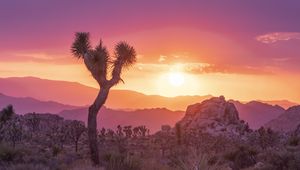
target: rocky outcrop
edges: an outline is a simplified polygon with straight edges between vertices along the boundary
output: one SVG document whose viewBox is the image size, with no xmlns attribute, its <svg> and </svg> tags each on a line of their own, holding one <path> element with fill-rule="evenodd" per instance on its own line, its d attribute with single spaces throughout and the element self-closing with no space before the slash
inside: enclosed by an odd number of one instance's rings
<svg viewBox="0 0 300 170">
<path fill-rule="evenodd" d="M 194 104 L 187 107 L 186 113 L 182 120 L 178 122 L 182 128 L 187 130 L 190 129 L 200 129 L 210 133 L 229 132 L 238 133 L 248 128 L 246 124 L 242 123 L 243 122 L 239 118 L 239 114 L 235 107 L 233 103 L 226 101 L 224 97 L 220 96 L 221 97 L 214 97 L 210 99 L 206 100 L 201 103 Z"/>
<path fill-rule="evenodd" d="M 300 104 L 299 106 L 295 106 L 291 107 L 285 111 L 285 112 L 275 119 L 271 120 L 270 122 L 266 123 L 264 127 L 269 128 L 276 131 L 287 132 L 296 130 L 298 125 L 300 124 Z"/>
<path fill-rule="evenodd" d="M 179 122 L 182 126 L 182 127 L 189 128 L 193 128 L 205 124 L 206 122 L 215 121 L 219 122 L 223 124 L 235 124 L 239 122 L 239 117 L 238 112 L 233 104 L 229 102 L 226 102 L 225 98 L 222 96 L 218 97 L 216 97 L 206 100 L 201 103 L 194 104 L 187 107 L 186 113 L 183 119 Z"/>
</svg>

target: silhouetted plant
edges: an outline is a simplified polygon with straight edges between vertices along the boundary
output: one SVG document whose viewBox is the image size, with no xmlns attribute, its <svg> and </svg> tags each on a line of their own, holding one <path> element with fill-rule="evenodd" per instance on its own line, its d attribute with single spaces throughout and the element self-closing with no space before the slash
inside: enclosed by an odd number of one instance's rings
<svg viewBox="0 0 300 170">
<path fill-rule="evenodd" d="M 147 133 L 147 132 L 150 130 L 145 127 L 147 126 L 139 126 L 139 129 L 141 133 L 141 136 L 145 137 Z"/>
<path fill-rule="evenodd" d="M 68 137 L 68 134 L 66 130 L 67 128 L 67 126 L 61 122 L 57 122 L 59 123 L 54 124 L 48 128 L 50 128 L 50 129 L 47 134 L 47 135 L 50 139 L 51 145 L 53 149 L 53 147 L 57 147 L 61 149 L 62 149 Z"/>
<path fill-rule="evenodd" d="M 8 121 L 7 122 L 5 125 L 4 133 L 6 140 L 10 141 L 12 144 L 13 148 L 15 148 L 16 143 L 22 140 L 23 136 L 23 128 L 22 123 L 19 117 L 16 117 Z"/>
<path fill-rule="evenodd" d="M 140 170 L 141 168 L 141 164 L 140 160 L 132 156 L 119 154 L 109 154 L 105 156 L 105 161 L 107 162 L 106 169 L 109 170 Z"/>
<path fill-rule="evenodd" d="M 133 133 L 132 130 L 132 126 L 124 126 L 123 130 L 125 134 L 126 137 L 129 138 L 131 137 Z"/>
<path fill-rule="evenodd" d="M 100 131 L 100 135 L 104 137 L 105 137 L 106 131 L 105 127 L 104 129 L 103 127 Z"/>
<path fill-rule="evenodd" d="M 32 137 L 32 134 L 36 132 L 39 129 L 40 119 L 36 113 L 34 112 L 32 113 L 30 113 L 26 115 L 27 119 L 26 117 L 26 124 L 29 128 L 30 132 L 30 136 Z"/>
<path fill-rule="evenodd" d="M 0 162 L 9 162 L 13 161 L 18 157 L 22 157 L 23 155 L 21 151 L 19 149 L 13 148 L 11 146 L 1 143 L 0 146 Z"/>
<path fill-rule="evenodd" d="M 133 137 L 138 137 L 139 135 L 139 131 L 140 131 L 139 127 L 134 127 L 133 130 Z"/>
<path fill-rule="evenodd" d="M 110 88 L 116 85 L 120 82 L 123 82 L 121 75 L 122 71 L 127 67 L 131 65 L 136 62 L 136 53 L 134 48 L 125 42 L 120 42 L 115 46 L 114 53 L 114 57 L 110 56 L 107 49 L 103 44 L 101 40 L 98 45 L 92 49 L 89 38 L 89 33 L 81 32 L 75 33 L 75 39 L 72 45 L 71 50 L 74 56 L 84 60 L 85 65 L 90 72 L 93 77 L 98 83 L 100 87 L 100 90 L 93 104 L 89 107 L 88 122 L 88 132 L 91 156 L 91 159 L 94 165 L 99 165 L 99 157 L 97 141 L 97 115 L 100 109 L 106 101 Z M 109 70 L 111 72 L 110 76 L 108 74 Z M 109 80 L 108 77 L 111 77 Z"/>
<path fill-rule="evenodd" d="M 256 162 L 255 156 L 257 155 L 257 151 L 251 148 L 244 146 L 238 146 L 236 150 L 232 151 L 229 152 L 224 155 L 225 159 L 232 161 L 233 165 L 232 169 L 237 169 L 246 168 L 251 166 L 255 164 Z"/>
<path fill-rule="evenodd" d="M 106 137 L 107 136 L 111 138 L 114 138 L 115 134 L 115 133 L 112 129 L 108 129 L 106 133 Z"/>
<path fill-rule="evenodd" d="M 15 113 L 12 105 L 9 105 L 7 106 L 0 111 L 0 141 L 2 141 L 4 137 L 3 127 L 5 123 L 13 117 L 14 114 L 15 116 Z"/>
<path fill-rule="evenodd" d="M 281 170 L 296 170 L 300 169 L 300 159 L 299 152 L 288 152 L 287 150 L 283 149 L 279 150 L 270 150 L 270 151 L 265 153 L 263 158 L 262 158 L 265 163 L 267 166 L 268 167 L 264 169 Z"/>
<path fill-rule="evenodd" d="M 15 113 L 12 105 L 8 105 L 7 107 L 3 108 L 0 112 L 0 123 L 4 123 L 12 117 Z"/>
<path fill-rule="evenodd" d="M 177 144 L 180 145 L 182 144 L 182 129 L 180 124 L 178 122 L 175 126 L 176 130 L 176 134 Z"/>
<path fill-rule="evenodd" d="M 75 147 L 75 152 L 79 151 L 78 150 L 78 144 L 79 140 L 82 135 L 86 130 L 84 123 L 80 121 L 74 120 L 72 120 L 68 125 L 67 131 L 68 129 L 68 135 L 73 143 L 74 143 Z"/>
<path fill-rule="evenodd" d="M 275 144 L 278 139 L 278 135 L 273 131 L 270 128 L 266 129 L 263 127 L 259 128 L 256 132 L 258 133 L 258 144 L 263 148 L 261 149 L 265 149 Z"/>
<path fill-rule="evenodd" d="M 297 135 L 293 134 L 288 138 L 288 144 L 291 146 L 298 146 L 300 143 L 300 139 Z"/>
<path fill-rule="evenodd" d="M 123 129 L 121 125 L 118 125 L 117 128 L 116 135 L 117 133 L 118 137 L 123 137 L 124 136 L 123 131 Z"/>
</svg>

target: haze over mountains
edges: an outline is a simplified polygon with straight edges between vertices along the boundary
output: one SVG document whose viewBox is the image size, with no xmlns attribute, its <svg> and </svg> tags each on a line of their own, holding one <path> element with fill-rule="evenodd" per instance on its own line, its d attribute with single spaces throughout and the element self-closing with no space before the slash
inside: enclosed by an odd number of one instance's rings
<svg viewBox="0 0 300 170">
<path fill-rule="evenodd" d="M 49 101 L 42 101 L 29 97 L 13 97 L 5 95 L 0 93 L 0 109 L 4 108 L 5 107 L 9 104 L 12 104 L 14 108 L 15 111 L 19 114 L 24 114 L 32 112 L 43 113 L 57 113 L 63 110 L 68 109 L 75 109 L 79 107 L 75 106 L 74 106 L 62 104 L 57 102 Z"/>
<path fill-rule="evenodd" d="M 273 106 L 272 105 L 256 101 L 252 101 L 247 103 L 242 103 L 238 101 L 230 100 L 229 101 L 234 104 L 239 113 L 239 118 L 248 122 L 249 126 L 254 129 L 258 129 L 259 128 L 265 124 L 273 118 L 273 119 L 277 117 L 282 114 L 285 110 L 285 109 L 277 105 Z"/>
<path fill-rule="evenodd" d="M 286 132 L 295 130 L 298 127 L 300 127 L 300 106 L 295 106 L 291 107 L 274 119 L 266 123 L 265 127 L 270 128 L 277 131 Z"/>
<path fill-rule="evenodd" d="M 58 114 L 68 119 L 74 119 L 81 120 L 86 122 L 87 118 L 87 105 L 91 103 L 97 93 L 97 89 L 79 84 L 79 83 L 59 81 L 47 80 L 31 77 L 23 78 L 0 78 L 0 94 L 0 106 L 1 108 L 9 104 L 13 104 L 18 114 L 22 114 L 30 112 L 49 113 L 53 113 Z M 125 125 L 146 125 L 150 128 L 152 132 L 158 130 L 162 124 L 174 125 L 175 122 L 181 119 L 187 106 L 200 102 L 211 97 L 210 95 L 204 96 L 182 96 L 171 98 L 154 95 L 146 95 L 137 92 L 124 90 L 112 90 L 110 94 L 105 108 L 103 108 L 99 115 L 99 121 L 103 122 L 98 127 L 115 128 L 118 124 Z M 234 100 L 230 100 L 235 106 L 239 113 L 239 117 L 247 122 L 251 128 L 257 129 L 266 123 L 276 118 L 286 110 L 282 107 L 277 105 L 271 105 L 266 103 L 255 101 L 244 103 Z M 285 107 L 296 104 L 291 102 L 278 100 L 279 101 L 268 101 L 273 104 L 283 103 Z M 173 111 L 175 110 L 183 110 L 181 111 Z"/>
<path fill-rule="evenodd" d="M 71 105 L 82 106 L 89 105 L 92 103 L 98 92 L 98 89 L 87 86 L 74 82 L 59 81 L 49 80 L 32 77 L 15 77 L 11 78 L 0 78 L 0 92 L 7 95 L 17 97 L 31 97 L 35 98 L 39 100 L 48 101 L 56 101 L 60 103 Z M 187 106 L 191 103 L 200 102 L 213 96 L 208 95 L 206 96 L 182 96 L 174 97 L 170 98 L 157 95 L 147 95 L 133 91 L 125 90 L 111 90 L 108 98 L 105 105 L 110 108 L 125 109 L 137 109 L 152 108 L 163 107 L 167 108 L 171 110 L 185 110 Z"/>
<path fill-rule="evenodd" d="M 0 78 L 0 93 L 10 96 L 17 97 L 31 97 L 39 100 L 46 101 L 55 101 L 63 104 L 79 106 L 85 106 L 91 104 L 98 92 L 98 89 L 80 84 L 81 83 L 63 81 L 49 80 L 32 77 L 12 77 L 10 78 Z M 125 90 L 111 90 L 109 96 L 105 105 L 110 108 L 125 109 L 139 109 L 163 107 L 167 108 L 171 110 L 185 110 L 187 106 L 193 103 L 198 103 L 204 100 L 212 97 L 211 95 L 201 96 L 187 96 L 169 97 L 165 97 L 157 95 L 147 95 L 133 91 Z M 287 108 L 296 105 L 296 103 L 285 101 L 277 100 L 279 101 L 271 101 L 261 102 L 268 103 L 274 105 L 278 104 L 285 108 Z"/>
<path fill-rule="evenodd" d="M 112 129 L 116 129 L 117 125 L 126 126 L 137 126 L 144 125 L 149 128 L 151 133 L 158 131 L 162 125 L 167 125 L 174 126 L 177 121 L 181 119 L 184 115 L 184 111 L 172 111 L 165 108 L 140 109 L 132 111 L 116 110 L 103 107 L 100 111 L 97 117 L 98 123 L 98 129 L 103 127 Z M 68 110 L 64 110 L 58 114 L 66 119 L 80 120 L 86 123 L 87 119 L 88 108 L 78 108 L 80 109 Z"/>
</svg>

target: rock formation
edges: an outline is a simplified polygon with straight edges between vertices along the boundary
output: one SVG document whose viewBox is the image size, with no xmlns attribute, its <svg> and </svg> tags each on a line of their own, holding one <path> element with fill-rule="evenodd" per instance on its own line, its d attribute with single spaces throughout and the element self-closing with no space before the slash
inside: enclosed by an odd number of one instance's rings
<svg viewBox="0 0 300 170">
<path fill-rule="evenodd" d="M 223 96 L 218 97 L 214 97 L 210 99 L 206 100 L 201 103 L 194 104 L 187 107 L 186 113 L 182 120 L 178 122 L 182 128 L 187 130 L 192 129 L 199 129 L 213 134 L 221 132 L 229 132 L 238 133 L 248 128 L 246 124 L 242 123 L 244 122 L 239 120 L 239 114 L 235 107 L 233 103 L 227 102 Z"/>
</svg>

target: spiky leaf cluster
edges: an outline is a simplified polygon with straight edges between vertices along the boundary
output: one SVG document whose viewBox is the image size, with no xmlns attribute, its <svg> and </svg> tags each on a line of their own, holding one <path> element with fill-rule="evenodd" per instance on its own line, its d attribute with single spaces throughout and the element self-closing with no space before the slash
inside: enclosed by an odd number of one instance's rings
<svg viewBox="0 0 300 170">
<path fill-rule="evenodd" d="M 71 50 L 74 56 L 78 58 L 82 58 L 86 52 L 87 53 L 91 48 L 91 47 L 89 39 L 89 33 L 83 32 L 77 32 L 75 35 L 75 40 L 72 45 Z"/>
<path fill-rule="evenodd" d="M 96 79 L 100 86 L 106 86 L 111 87 L 122 81 L 121 77 L 120 77 L 123 69 L 131 65 L 136 62 L 136 52 L 134 48 L 125 42 L 120 42 L 115 46 L 114 51 L 114 56 L 110 56 L 107 49 L 103 44 L 101 40 L 99 44 L 94 48 L 91 47 L 89 37 L 89 33 L 85 33 L 81 32 L 75 34 L 75 40 L 72 45 L 71 50 L 74 56 L 78 58 L 83 58 L 87 68 L 91 73 L 95 80 Z M 107 80 L 109 70 L 111 73 L 111 79 Z"/>
</svg>

